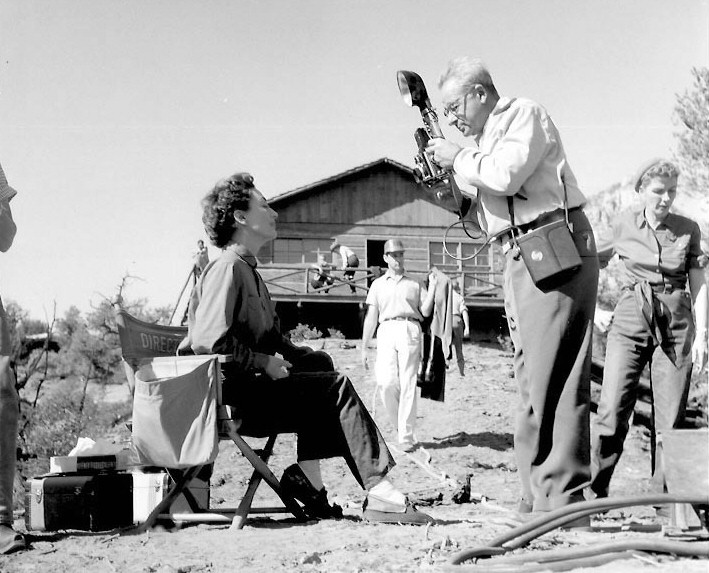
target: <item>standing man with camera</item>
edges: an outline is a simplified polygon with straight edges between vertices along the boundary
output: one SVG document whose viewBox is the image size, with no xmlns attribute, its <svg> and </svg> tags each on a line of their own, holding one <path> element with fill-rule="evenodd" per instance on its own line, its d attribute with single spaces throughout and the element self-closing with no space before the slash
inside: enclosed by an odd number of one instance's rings
<svg viewBox="0 0 709 573">
<path fill-rule="evenodd" d="M 583 499 L 583 491 L 590 481 L 589 427 L 591 344 L 598 275 L 598 263 L 593 232 L 582 208 L 586 201 L 568 164 L 558 130 L 544 108 L 529 100 L 499 96 L 488 71 L 480 60 L 461 56 L 450 61 L 439 82 L 445 117 L 465 136 L 471 138 L 471 144 L 463 148 L 442 138 L 431 139 L 426 150 L 436 163 L 478 189 L 477 215 L 482 228 L 501 243 L 506 261 L 504 275 L 505 310 L 514 347 L 514 365 L 520 396 L 515 437 L 515 450 L 522 487 L 520 513 L 549 511 Z M 532 279 L 533 265 L 540 256 L 538 252 L 525 263 L 519 250 L 525 234 L 562 219 L 569 222 L 570 236 L 582 261 L 578 267 L 549 278 L 540 286 Z M 571 525 L 586 525 L 587 520 Z"/>
<path fill-rule="evenodd" d="M 15 384 L 15 379 L 10 363 L 11 345 L 10 334 L 4 308 L 0 299 L 0 554 L 5 554 L 20 550 L 25 548 L 25 541 L 22 535 L 13 530 L 13 491 L 17 454 L 16 449 L 19 409 L 19 400 Z M 12 216 L 10 201 L 17 193 L 8 183 L 0 165 L 0 252 L 6 252 L 12 245 L 16 231 L 16 226 Z"/>
</svg>

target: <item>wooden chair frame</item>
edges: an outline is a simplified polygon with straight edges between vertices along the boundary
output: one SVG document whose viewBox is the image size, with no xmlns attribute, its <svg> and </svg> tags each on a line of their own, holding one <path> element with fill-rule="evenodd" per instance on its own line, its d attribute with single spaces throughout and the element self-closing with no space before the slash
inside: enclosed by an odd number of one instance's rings
<svg viewBox="0 0 709 573">
<path fill-rule="evenodd" d="M 165 468 L 174 482 L 164 497 L 151 512 L 143 523 L 137 526 L 133 531 L 139 533 L 154 527 L 158 520 L 166 520 L 190 522 L 231 522 L 231 529 L 242 529 L 250 514 L 290 513 L 300 522 L 308 519 L 301 507 L 295 499 L 283 491 L 279 481 L 267 465 L 278 434 L 271 435 L 262 449 L 254 450 L 244 439 L 238 431 L 240 421 L 232 419 L 228 406 L 218 404 L 218 422 L 219 440 L 230 439 L 252 466 L 253 470 L 245 493 L 237 509 L 224 509 L 216 510 L 200 507 L 187 487 L 204 466 L 196 466 L 183 470 Z M 151 324 L 140 320 L 121 308 L 116 308 L 116 318 L 125 369 L 132 392 L 135 384 L 135 373 L 143 361 L 158 357 L 175 357 L 177 348 L 188 332 L 186 327 Z M 284 506 L 272 507 L 252 507 L 253 499 L 262 480 L 266 482 L 281 500 Z M 193 513 L 171 513 L 170 508 L 180 494 L 184 496 Z M 220 357 L 220 361 L 227 361 L 232 357 Z"/>
</svg>

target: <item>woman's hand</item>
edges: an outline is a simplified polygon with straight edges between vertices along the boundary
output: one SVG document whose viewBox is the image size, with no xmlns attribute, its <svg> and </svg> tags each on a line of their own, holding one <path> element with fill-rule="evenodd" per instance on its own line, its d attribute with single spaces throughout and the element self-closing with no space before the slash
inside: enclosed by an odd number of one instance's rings
<svg viewBox="0 0 709 573">
<path fill-rule="evenodd" d="M 597 328 L 602 332 L 606 333 L 610 327 L 612 320 L 613 315 L 613 311 L 609 311 L 596 307 L 594 318 L 594 323 Z"/>
<path fill-rule="evenodd" d="M 696 333 L 692 348 L 692 353 L 693 369 L 697 372 L 701 372 L 707 363 L 707 337 L 706 330 L 702 331 L 701 330 Z"/>
<path fill-rule="evenodd" d="M 285 378 L 291 374 L 289 370 L 292 366 L 291 363 L 277 356 L 269 356 L 266 367 L 264 371 L 271 379 L 275 380 Z"/>
</svg>

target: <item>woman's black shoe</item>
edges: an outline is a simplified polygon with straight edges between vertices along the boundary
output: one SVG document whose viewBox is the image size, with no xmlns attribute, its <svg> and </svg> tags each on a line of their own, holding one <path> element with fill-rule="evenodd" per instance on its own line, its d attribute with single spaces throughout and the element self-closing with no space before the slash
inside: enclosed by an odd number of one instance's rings
<svg viewBox="0 0 709 573">
<path fill-rule="evenodd" d="M 324 487 L 319 491 L 315 489 L 303 472 L 301 468 L 297 464 L 293 464 L 284 471 L 280 483 L 284 491 L 302 503 L 304 511 L 310 518 L 325 519 L 340 519 L 343 515 L 342 508 L 336 504 L 329 505 L 327 498 L 327 492 Z"/>
</svg>

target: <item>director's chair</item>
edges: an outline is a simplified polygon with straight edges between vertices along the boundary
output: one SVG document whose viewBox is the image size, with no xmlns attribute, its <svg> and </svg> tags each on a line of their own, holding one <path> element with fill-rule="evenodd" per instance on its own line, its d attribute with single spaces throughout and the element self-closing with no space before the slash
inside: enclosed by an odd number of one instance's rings
<svg viewBox="0 0 709 573">
<path fill-rule="evenodd" d="M 232 419 L 230 407 L 221 404 L 221 363 L 230 360 L 229 356 L 215 355 L 177 356 L 175 351 L 188 332 L 186 327 L 157 325 L 139 320 L 120 308 L 116 308 L 116 319 L 125 369 L 134 397 L 133 422 L 133 443 L 142 465 L 164 467 L 174 482 L 164 497 L 135 531 L 142 532 L 154 526 L 158 520 L 213 522 L 231 522 L 231 529 L 241 529 L 245 524 L 249 514 L 290 513 L 300 522 L 308 518 L 296 500 L 285 493 L 267 464 L 278 435 L 271 434 L 262 450 L 253 450 L 238 432 L 240 421 Z M 217 457 L 219 439 L 231 439 L 254 468 L 245 493 L 238 508 L 215 511 L 199 506 L 187 487 L 193 478 Z M 253 497 L 263 479 L 283 502 L 283 507 L 252 507 Z M 170 513 L 171 504 L 183 494 L 193 513 Z"/>
</svg>

